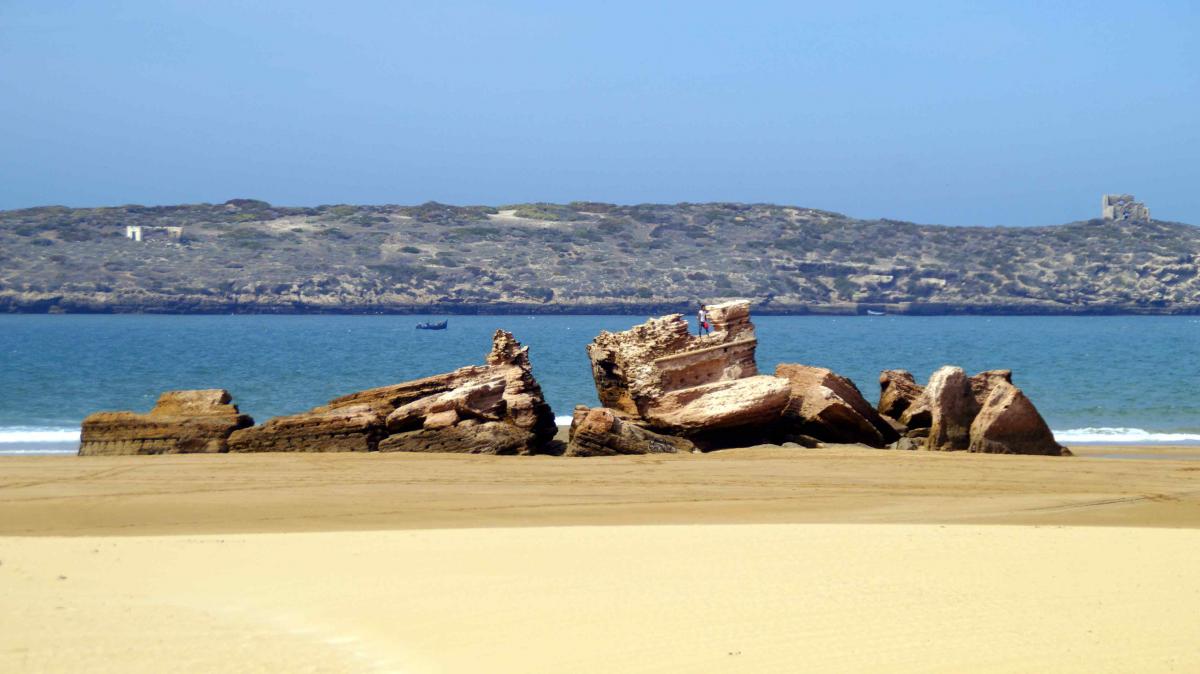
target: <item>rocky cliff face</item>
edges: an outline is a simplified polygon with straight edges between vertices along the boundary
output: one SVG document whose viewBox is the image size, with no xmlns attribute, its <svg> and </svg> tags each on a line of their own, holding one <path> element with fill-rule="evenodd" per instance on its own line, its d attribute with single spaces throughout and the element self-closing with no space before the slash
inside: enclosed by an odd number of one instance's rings
<svg viewBox="0 0 1200 674">
<path fill-rule="evenodd" d="M 664 313 L 693 308 L 696 298 L 751 298 L 756 312 L 859 312 L 871 307 L 897 313 L 1157 313 L 1200 312 L 1200 228 L 1175 223 L 1090 221 L 1052 227 L 994 228 L 926 226 L 887 220 L 857 220 L 837 213 L 787 206 L 724 203 L 622 206 L 595 203 L 525 204 L 497 208 L 442 205 L 279 207 L 253 200 L 234 200 L 223 204 L 75 209 L 52 207 L 0 212 L 0 311 L 199 312 L 605 312 Z M 184 227 L 182 242 L 150 236 L 140 243 L 123 238 L 126 225 Z"/>
</svg>

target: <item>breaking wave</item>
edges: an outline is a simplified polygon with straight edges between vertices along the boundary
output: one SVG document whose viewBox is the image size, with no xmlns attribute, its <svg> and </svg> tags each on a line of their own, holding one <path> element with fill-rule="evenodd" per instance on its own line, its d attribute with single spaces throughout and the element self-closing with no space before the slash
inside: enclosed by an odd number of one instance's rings
<svg viewBox="0 0 1200 674">
<path fill-rule="evenodd" d="M 25 426 L 13 426 L 11 427 L 0 427 L 0 455 L 76 454 L 80 438 L 80 428 L 60 428 Z"/>
<path fill-rule="evenodd" d="M 1089 427 L 1083 428 L 1053 431 L 1056 440 L 1061 443 L 1077 443 L 1081 444 L 1094 443 L 1135 444 L 1185 444 L 1200 443 L 1200 433 L 1173 433 L 1153 432 L 1138 428 L 1110 427 Z"/>
<path fill-rule="evenodd" d="M 0 427 L 0 444 L 25 443 L 59 443 L 78 442 L 80 438 L 80 428 L 57 428 L 16 426 L 14 427 Z"/>
</svg>

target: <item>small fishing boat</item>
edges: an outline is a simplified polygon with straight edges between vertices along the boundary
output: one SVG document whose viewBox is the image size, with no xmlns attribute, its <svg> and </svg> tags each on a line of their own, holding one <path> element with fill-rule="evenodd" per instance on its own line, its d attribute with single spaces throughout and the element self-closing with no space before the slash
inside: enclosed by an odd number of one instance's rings
<svg viewBox="0 0 1200 674">
<path fill-rule="evenodd" d="M 867 309 L 866 314 L 869 316 L 882 316 L 886 315 L 886 312 Z"/>
<path fill-rule="evenodd" d="M 448 325 L 448 320 L 444 320 L 438 323 L 428 322 L 420 323 L 416 325 L 416 329 L 425 330 L 446 330 Z"/>
</svg>

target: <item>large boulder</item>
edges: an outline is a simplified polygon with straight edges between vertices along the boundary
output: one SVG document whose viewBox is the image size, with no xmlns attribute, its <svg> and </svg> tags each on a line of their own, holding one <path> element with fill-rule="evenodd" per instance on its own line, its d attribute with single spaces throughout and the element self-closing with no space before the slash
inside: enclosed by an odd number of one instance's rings
<svg viewBox="0 0 1200 674">
<path fill-rule="evenodd" d="M 236 405 L 231 404 L 230 394 L 222 389 L 166 391 L 159 398 L 154 408 L 147 414 L 128 412 L 102 412 L 89 415 L 82 423 L 80 455 L 119 455 L 197 453 L 214 453 L 227 451 L 227 440 L 233 431 L 253 425 L 253 419 L 240 413 Z"/>
<path fill-rule="evenodd" d="M 565 455 L 582 457 L 690 452 L 695 450 L 695 445 L 686 439 L 658 434 L 621 419 L 615 411 L 605 408 L 589 408 L 580 405 L 574 412 Z"/>
<path fill-rule="evenodd" d="M 740 379 L 714 382 L 667 392 L 645 407 L 643 417 L 650 428 L 662 432 L 685 435 L 696 435 L 711 431 L 721 431 L 737 428 L 779 424 L 790 397 L 790 388 L 786 380 L 763 375 Z"/>
<path fill-rule="evenodd" d="M 272 418 L 262 425 L 239 431 L 230 438 L 230 452 L 326 452 L 375 451 L 381 438 L 386 436 L 385 420 L 388 414 L 398 407 L 432 396 L 452 390 L 462 382 L 480 375 L 486 369 L 476 365 L 408 382 L 370 389 L 335 398 L 325 405 L 301 413 Z"/>
<path fill-rule="evenodd" d="M 473 419 L 456 424 L 421 428 L 389 435 L 379 443 L 378 448 L 380 452 L 428 452 L 505 455 L 526 454 L 531 452 L 529 434 L 513 425 L 501 422 L 480 422 Z"/>
<path fill-rule="evenodd" d="M 418 380 L 363 391 L 338 398 L 328 404 L 300 414 L 275 418 L 260 426 L 235 433 L 229 441 L 230 451 L 401 451 L 511 454 L 540 452 L 557 432 L 553 415 L 532 372 L 527 349 L 505 331 L 497 330 L 484 366 L 471 366 Z"/>
<path fill-rule="evenodd" d="M 658 318 L 620 333 L 602 332 L 587 348 L 601 405 L 618 412 L 638 425 L 657 432 L 681 435 L 697 441 L 706 449 L 757 443 L 781 428 L 789 389 L 787 382 L 758 374 L 755 357 L 757 343 L 747 301 L 734 301 L 707 307 L 713 331 L 703 336 L 690 335 L 688 322 L 679 314 Z"/>
<path fill-rule="evenodd" d="M 454 425 L 469 418 L 484 421 L 501 421 L 507 409 L 503 397 L 507 382 L 502 374 L 496 373 L 492 376 L 467 381 L 455 388 L 414 400 L 398 407 L 388 414 L 386 421 L 388 432 L 394 433 L 423 428 L 437 428 Z"/>
<path fill-rule="evenodd" d="M 997 369 L 984 371 L 971 376 L 968 381 L 977 407 L 982 408 L 992 391 L 997 387 L 1005 384 L 1012 385 L 1012 371 L 1007 369 Z"/>
<path fill-rule="evenodd" d="M 1054 456 L 1069 455 L 1068 451 L 1057 442 L 1047 424 L 1024 393 L 1005 378 L 994 382 L 986 399 L 970 427 L 969 452 L 1048 455 Z"/>
<path fill-rule="evenodd" d="M 230 437 L 229 446 L 231 452 L 323 452 L 374 451 L 382 438 L 386 435 L 385 418 L 395 408 L 423 398 L 451 390 L 461 381 L 477 375 L 483 368 L 467 367 L 451 372 L 393 385 L 370 389 L 339 397 L 322 406 L 301 413 L 273 418 L 261 425 L 239 431 Z"/>
<path fill-rule="evenodd" d="M 789 401 L 785 410 L 785 417 L 793 421 L 798 432 L 826 442 L 843 443 L 860 443 L 879 448 L 885 447 L 899 439 L 900 433 L 868 403 L 852 381 L 825 368 L 794 364 L 781 364 L 776 369 L 776 375 L 789 383 Z"/>
<path fill-rule="evenodd" d="M 932 424 L 932 412 L 928 396 L 923 392 L 921 396 L 914 401 L 905 410 L 897 420 L 910 431 L 921 429 L 929 429 Z"/>
<path fill-rule="evenodd" d="M 324 408 L 333 409 L 364 405 L 385 416 L 397 408 L 412 402 L 452 390 L 462 382 L 469 381 L 486 373 L 486 366 L 465 366 L 450 372 L 401 383 L 359 391 L 333 399 Z"/>
<path fill-rule="evenodd" d="M 383 419 L 380 413 L 368 404 L 319 407 L 304 413 L 273 418 L 261 425 L 235 432 L 229 439 L 229 451 L 234 452 L 325 452 L 374 451 L 385 433 Z"/>
<path fill-rule="evenodd" d="M 961 368 L 952 366 L 943 366 L 932 375 L 925 389 L 924 398 L 931 412 L 931 426 L 925 449 L 936 451 L 964 451 L 968 449 L 971 425 L 979 409 L 972 392 L 971 383 Z"/>
<path fill-rule="evenodd" d="M 920 399 L 925 389 L 916 383 L 912 374 L 905 370 L 894 369 L 882 371 L 879 378 L 880 390 L 880 397 L 877 409 L 880 414 L 899 421 L 907 410 Z"/>
<path fill-rule="evenodd" d="M 932 398 L 926 394 L 927 390 L 915 384 L 911 374 L 903 370 L 890 370 L 882 372 L 880 378 L 881 390 L 880 409 L 884 414 L 888 414 L 887 410 L 900 413 L 895 418 L 910 431 L 932 428 L 933 422 Z M 1012 370 L 988 370 L 967 378 L 967 382 L 973 401 L 973 408 L 977 411 L 983 404 L 993 387 L 1000 383 L 1011 383 Z M 967 404 L 968 410 L 972 405 Z"/>
</svg>

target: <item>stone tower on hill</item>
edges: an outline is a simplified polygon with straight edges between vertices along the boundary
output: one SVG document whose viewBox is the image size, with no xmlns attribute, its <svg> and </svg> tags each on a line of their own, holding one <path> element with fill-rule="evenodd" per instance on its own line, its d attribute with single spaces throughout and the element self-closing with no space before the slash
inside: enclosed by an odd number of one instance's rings
<svg viewBox="0 0 1200 674">
<path fill-rule="evenodd" d="M 1111 221 L 1147 221 L 1151 218 L 1149 210 L 1143 203 L 1135 201 L 1132 194 L 1123 194 L 1115 195 L 1107 194 L 1102 197 L 1102 218 Z"/>
</svg>

